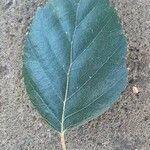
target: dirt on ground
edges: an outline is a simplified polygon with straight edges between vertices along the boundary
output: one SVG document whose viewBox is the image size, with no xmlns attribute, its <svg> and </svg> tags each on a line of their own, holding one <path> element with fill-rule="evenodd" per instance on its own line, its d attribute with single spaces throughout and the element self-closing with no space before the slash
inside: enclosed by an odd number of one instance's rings
<svg viewBox="0 0 150 150">
<path fill-rule="evenodd" d="M 121 97 L 119 102 L 115 103 L 111 109 L 98 118 L 84 125 L 69 131 L 66 135 L 68 150 L 150 150 L 150 0 L 112 0 L 113 4 L 119 13 L 122 23 L 124 31 L 128 39 L 128 61 L 127 65 L 129 72 L 129 85 Z M 30 22 L 35 10 L 44 0 L 1 0 L 0 3 L 0 150 L 60 150 L 60 143 L 59 134 L 52 129 L 42 118 L 37 112 L 29 100 L 25 90 L 21 72 L 22 67 L 23 41 Z"/>
</svg>

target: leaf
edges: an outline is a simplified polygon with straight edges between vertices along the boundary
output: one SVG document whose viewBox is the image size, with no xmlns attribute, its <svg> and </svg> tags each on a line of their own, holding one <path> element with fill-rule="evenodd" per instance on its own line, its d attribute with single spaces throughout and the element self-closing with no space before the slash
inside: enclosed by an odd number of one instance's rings
<svg viewBox="0 0 150 150">
<path fill-rule="evenodd" d="M 24 79 L 27 91 L 33 103 L 42 116 L 46 119 L 49 124 L 59 132 L 63 132 L 71 128 L 81 124 L 94 118 L 106 111 L 118 98 L 122 91 L 125 89 L 127 81 L 126 58 L 126 50 L 127 48 L 126 39 L 122 31 L 120 21 L 114 9 L 110 5 L 108 0 L 52 0 L 47 2 L 44 6 L 38 9 L 33 19 L 31 27 L 26 39 L 24 53 L 24 62 L 23 71 Z"/>
</svg>

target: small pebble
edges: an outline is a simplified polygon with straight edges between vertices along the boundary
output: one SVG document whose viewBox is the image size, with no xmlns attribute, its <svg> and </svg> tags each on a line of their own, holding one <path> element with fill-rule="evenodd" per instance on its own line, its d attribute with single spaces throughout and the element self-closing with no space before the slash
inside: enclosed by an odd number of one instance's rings
<svg viewBox="0 0 150 150">
<path fill-rule="evenodd" d="M 139 89 L 135 86 L 133 86 L 132 89 L 134 94 L 138 94 L 139 93 Z"/>
</svg>

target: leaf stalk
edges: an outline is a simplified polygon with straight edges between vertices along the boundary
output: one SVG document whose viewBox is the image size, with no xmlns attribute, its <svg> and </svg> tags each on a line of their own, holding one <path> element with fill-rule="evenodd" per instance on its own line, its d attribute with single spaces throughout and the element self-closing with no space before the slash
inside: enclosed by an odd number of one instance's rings
<svg viewBox="0 0 150 150">
<path fill-rule="evenodd" d="M 60 134 L 61 142 L 62 150 L 68 150 L 66 149 L 65 136 L 65 132 L 61 132 Z"/>
</svg>

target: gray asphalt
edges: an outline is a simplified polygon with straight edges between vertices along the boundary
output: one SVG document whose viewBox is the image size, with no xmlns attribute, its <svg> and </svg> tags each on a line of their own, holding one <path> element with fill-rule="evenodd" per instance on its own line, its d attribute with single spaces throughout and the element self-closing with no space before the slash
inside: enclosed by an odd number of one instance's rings
<svg viewBox="0 0 150 150">
<path fill-rule="evenodd" d="M 119 102 L 113 105 L 111 109 L 98 118 L 82 126 L 69 131 L 66 136 L 68 150 L 150 150 L 150 0 L 113 0 L 113 4 L 119 13 L 123 26 L 124 31 L 128 39 L 129 46 L 128 55 L 129 86 L 121 97 Z M 23 41 L 28 26 L 35 10 L 42 0 L 1 0 L 0 3 L 0 150 L 60 150 L 60 143 L 59 134 L 52 129 L 41 117 L 30 102 L 25 90 L 21 74 L 23 47 Z M 137 95 L 135 88 L 139 90 Z"/>
</svg>

